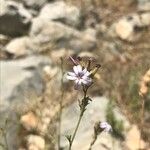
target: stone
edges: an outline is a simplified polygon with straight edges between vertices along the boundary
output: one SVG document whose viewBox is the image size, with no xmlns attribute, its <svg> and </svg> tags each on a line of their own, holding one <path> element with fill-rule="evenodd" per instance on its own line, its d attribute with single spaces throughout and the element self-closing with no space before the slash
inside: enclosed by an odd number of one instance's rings
<svg viewBox="0 0 150 150">
<path fill-rule="evenodd" d="M 72 148 L 72 150 L 78 150 L 76 149 L 84 150 L 89 148 L 90 142 L 91 142 L 94 130 L 94 126 L 95 122 L 100 121 L 106 121 L 106 110 L 109 103 L 108 104 L 109 100 L 107 98 L 103 97 L 93 97 L 92 100 L 89 105 L 88 105 L 83 118 L 82 119 L 80 126 L 75 138 Z M 76 123 L 78 119 L 79 111 L 78 102 L 76 102 L 72 104 L 65 109 L 64 110 L 62 116 L 62 134 L 61 147 L 63 148 L 67 148 L 68 146 L 68 142 L 65 137 L 64 135 L 69 135 L 73 133 Z M 123 150 L 122 143 L 121 145 L 122 142 L 114 138 L 109 134 L 105 133 L 101 133 L 103 134 L 100 134 L 96 142 L 93 147 L 93 150 L 106 150 L 105 146 L 107 149 L 111 149 L 112 147 L 116 150 Z M 130 125 L 128 121 L 125 116 L 124 117 L 120 111 L 121 110 L 116 109 L 114 110 L 117 120 L 122 120 L 124 124 L 125 131 L 124 131 L 126 134 L 126 131 L 129 127 Z M 113 144 L 114 142 L 114 146 Z"/>
<path fill-rule="evenodd" d="M 32 16 L 26 8 L 20 3 L 18 3 L 14 1 L 9 1 L 1 0 L 0 3 L 1 7 L 0 16 L 0 34 L 8 35 L 13 37 L 22 35 L 28 32 L 31 22 Z"/>
<path fill-rule="evenodd" d="M 43 7 L 43 5 L 49 0 L 22 0 L 22 2 L 26 7 L 38 10 L 39 9 Z"/>
<path fill-rule="evenodd" d="M 144 13 L 140 15 L 141 21 L 143 26 L 149 26 L 150 24 L 150 13 L 148 12 L 146 13 Z"/>
<path fill-rule="evenodd" d="M 137 126 L 135 125 L 133 125 L 127 134 L 126 139 L 126 143 L 127 147 L 131 150 L 139 149 L 139 142 L 140 136 L 140 132 Z M 141 139 L 140 146 L 141 144 L 141 149 L 145 149 L 146 147 L 146 143 L 142 140 Z"/>
<path fill-rule="evenodd" d="M 148 0 L 138 0 L 138 10 L 141 11 L 149 11 L 150 9 L 150 1 Z"/>
<path fill-rule="evenodd" d="M 28 113 L 22 116 L 21 117 L 20 122 L 27 131 L 31 131 L 37 128 L 38 124 L 38 120 L 39 120 L 37 116 L 32 112 L 28 112 Z"/>
<path fill-rule="evenodd" d="M 6 36 L 2 34 L 0 34 L 0 47 L 4 47 L 9 41 L 9 37 Z"/>
<path fill-rule="evenodd" d="M 39 16 L 39 17 L 49 19 L 47 20 L 53 21 L 51 20 L 55 21 L 59 21 L 72 26 L 78 26 L 80 23 L 80 18 L 81 16 L 80 11 L 77 7 L 69 5 L 68 6 L 65 2 L 61 1 L 57 1 L 55 2 L 47 3 L 41 10 Z"/>
<path fill-rule="evenodd" d="M 133 38 L 134 29 L 134 25 L 129 22 L 125 19 L 122 20 L 121 20 L 116 24 L 116 28 L 115 29 L 117 34 L 121 39 L 126 40 L 128 39 L 129 41 L 132 37 Z"/>
<path fill-rule="evenodd" d="M 36 17 L 38 18 L 33 19 L 33 23 L 31 29 L 30 36 L 32 40 L 31 50 L 38 52 L 45 51 L 52 49 L 59 49 L 64 48 L 71 49 L 77 52 L 83 50 L 91 50 L 96 47 L 96 39 L 95 34 L 91 34 L 91 32 L 87 31 L 89 32 L 83 31 L 81 32 L 75 29 L 63 24 L 58 22 L 48 21 L 42 18 Z"/>
<path fill-rule="evenodd" d="M 40 96 L 43 92 L 44 87 L 44 83 L 42 77 L 42 71 L 44 66 L 51 64 L 50 60 L 46 57 L 38 56 L 32 56 L 21 59 L 5 61 L 0 61 L 1 77 L 0 75 L 1 84 L 0 88 L 1 94 L 0 108 L 0 113 L 4 111 L 12 110 L 22 112 L 27 108 L 34 103 L 34 95 L 36 95 Z M 30 98 L 30 104 L 28 99 L 30 96 L 33 97 L 32 101 Z"/>
<path fill-rule="evenodd" d="M 28 149 L 31 150 L 44 150 L 45 148 L 45 142 L 44 138 L 40 137 L 42 136 L 33 135 L 29 135 L 26 137 L 27 145 Z"/>
<path fill-rule="evenodd" d="M 148 13 L 144 13 L 140 15 L 136 14 L 132 14 L 125 17 L 124 17 L 117 22 L 115 26 L 115 31 L 118 36 L 123 40 L 130 41 L 136 41 L 136 40 L 138 37 L 137 29 L 139 28 L 140 29 L 144 27 L 149 26 L 150 22 L 150 14 Z"/>
<path fill-rule="evenodd" d="M 30 53 L 31 53 L 29 46 L 31 41 L 32 40 L 28 37 L 26 36 L 24 37 L 16 38 L 12 40 L 5 46 L 4 51 L 5 51 L 13 55 L 15 58 L 25 56 L 29 54 Z"/>
</svg>

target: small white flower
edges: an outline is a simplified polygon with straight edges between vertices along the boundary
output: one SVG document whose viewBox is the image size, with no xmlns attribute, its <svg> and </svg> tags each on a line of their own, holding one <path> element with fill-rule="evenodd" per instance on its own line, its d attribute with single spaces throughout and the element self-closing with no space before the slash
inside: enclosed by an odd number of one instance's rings
<svg viewBox="0 0 150 150">
<path fill-rule="evenodd" d="M 67 79 L 72 80 L 74 80 L 75 84 L 75 89 L 79 89 L 79 88 L 82 84 L 87 85 L 89 85 L 92 81 L 92 79 L 88 76 L 90 75 L 89 70 L 88 72 L 86 68 L 83 69 L 83 71 L 81 65 L 76 65 L 78 66 L 74 66 L 73 69 L 74 72 L 68 72 L 67 75 Z"/>
<path fill-rule="evenodd" d="M 112 129 L 111 125 L 106 122 L 101 122 L 100 124 L 100 128 L 107 132 L 112 131 Z"/>
</svg>

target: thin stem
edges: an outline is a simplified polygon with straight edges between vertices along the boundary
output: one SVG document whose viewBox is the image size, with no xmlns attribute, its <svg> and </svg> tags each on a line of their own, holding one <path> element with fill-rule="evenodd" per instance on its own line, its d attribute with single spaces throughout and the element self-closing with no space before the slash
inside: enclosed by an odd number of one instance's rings
<svg viewBox="0 0 150 150">
<path fill-rule="evenodd" d="M 4 145 L 0 143 L 0 146 L 2 146 L 7 150 L 8 150 L 8 146 L 7 139 L 6 131 L 4 130 L 2 130 L 2 134 L 4 138 L 5 144 L 6 145 Z"/>
<path fill-rule="evenodd" d="M 92 149 L 92 145 L 93 146 L 97 139 L 97 135 L 95 135 L 92 141 L 88 150 L 91 150 Z"/>
<path fill-rule="evenodd" d="M 63 78 L 64 74 L 63 64 L 63 60 L 61 57 L 61 75 L 62 73 L 61 80 L 61 96 L 59 106 L 60 106 L 59 113 L 59 119 L 58 132 L 58 150 L 62 149 L 61 148 L 60 144 L 61 136 L 61 129 L 62 115 L 62 105 L 64 94 Z"/>
<path fill-rule="evenodd" d="M 4 137 L 6 146 L 6 150 L 8 150 L 8 148 L 7 137 L 6 133 L 4 133 Z"/>
<path fill-rule="evenodd" d="M 75 137 L 80 124 L 83 114 L 81 111 L 79 118 L 74 132 L 72 138 L 70 142 L 69 149 L 70 150 L 71 150 L 72 145 Z"/>
<path fill-rule="evenodd" d="M 69 150 L 71 150 L 72 145 L 75 138 L 77 132 L 82 118 L 85 111 L 85 107 L 87 106 L 84 106 L 80 109 L 80 113 L 78 121 L 76 127 L 72 136 L 69 142 Z M 88 88 L 83 87 L 84 96 L 83 100 L 86 100 L 86 97 Z"/>
</svg>

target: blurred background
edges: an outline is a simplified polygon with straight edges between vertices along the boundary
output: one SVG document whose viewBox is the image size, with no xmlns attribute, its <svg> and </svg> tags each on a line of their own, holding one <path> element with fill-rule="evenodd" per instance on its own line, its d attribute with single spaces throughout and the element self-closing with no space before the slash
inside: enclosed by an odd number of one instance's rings
<svg viewBox="0 0 150 150">
<path fill-rule="evenodd" d="M 65 150 L 69 147 L 65 135 L 72 134 L 76 124 L 79 113 L 78 99 L 82 98 L 82 91 L 75 91 L 72 82 L 66 80 L 65 76 L 68 71 L 71 71 L 73 66 L 68 58 L 69 56 L 78 57 L 94 57 L 97 64 L 101 65 L 93 84 L 88 93 L 92 100 L 88 106 L 80 126 L 72 148 L 74 150 L 84 150 L 88 149 L 93 133 L 93 128 L 96 121 L 106 121 L 110 123 L 113 129 L 112 133 L 102 133 L 98 138 L 92 150 L 150 150 L 150 92 L 149 88 L 150 78 L 150 0 L 49 0 L 0 0 L 0 150 L 6 149 L 11 150 Z M 60 148 L 58 148 L 58 137 L 59 133 L 61 138 L 60 143 Z M 62 107 L 61 114 L 61 128 L 59 124 L 60 116 L 60 106 Z"/>
</svg>

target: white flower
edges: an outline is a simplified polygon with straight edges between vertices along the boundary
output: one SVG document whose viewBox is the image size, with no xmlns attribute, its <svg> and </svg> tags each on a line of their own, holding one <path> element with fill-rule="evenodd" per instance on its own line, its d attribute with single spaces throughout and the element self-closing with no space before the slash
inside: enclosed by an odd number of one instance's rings
<svg viewBox="0 0 150 150">
<path fill-rule="evenodd" d="M 90 75 L 89 70 L 88 72 L 86 68 L 83 69 L 83 71 L 81 65 L 76 65 L 78 66 L 74 66 L 73 69 L 74 72 L 68 72 L 67 75 L 67 79 L 72 80 L 74 80 L 75 84 L 75 89 L 79 89 L 79 88 L 82 84 L 87 85 L 89 85 L 92 81 L 92 79 L 88 76 Z"/>
<path fill-rule="evenodd" d="M 101 122 L 100 124 L 100 128 L 107 132 L 112 131 L 112 129 L 111 125 L 106 122 Z"/>
</svg>

